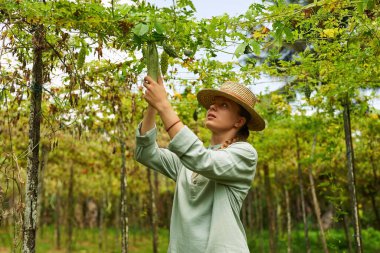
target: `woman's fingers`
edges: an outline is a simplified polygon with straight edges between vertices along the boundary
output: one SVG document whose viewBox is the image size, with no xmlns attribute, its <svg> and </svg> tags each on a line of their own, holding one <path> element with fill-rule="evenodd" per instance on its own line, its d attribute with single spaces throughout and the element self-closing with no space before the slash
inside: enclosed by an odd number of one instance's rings
<svg viewBox="0 0 380 253">
<path fill-rule="evenodd" d="M 153 101 L 151 95 L 149 91 L 146 91 L 144 95 L 143 96 L 143 97 L 149 105 L 156 109 L 156 107 L 154 101 L 154 99 Z"/>
<path fill-rule="evenodd" d="M 143 83 L 144 87 L 148 90 L 150 85 L 151 84 L 145 81 Z"/>
<path fill-rule="evenodd" d="M 157 84 L 157 82 L 156 82 L 149 76 L 145 76 L 144 79 L 144 83 L 155 84 Z"/>
<path fill-rule="evenodd" d="M 150 105 L 151 99 L 149 92 L 150 91 L 146 91 L 144 95 L 143 96 L 143 97 Z"/>
<path fill-rule="evenodd" d="M 149 76 L 145 76 L 144 79 L 144 81 L 150 83 L 154 82 L 154 80 Z"/>
<path fill-rule="evenodd" d="M 155 82 L 150 76 L 146 76 L 145 75 L 143 84 L 146 89 L 145 91 L 144 98 L 151 106 L 157 109 L 161 104 L 165 104 L 165 100 L 167 99 L 167 94 L 164 86 L 163 83 L 162 77 L 159 77 L 157 82 Z"/>
<path fill-rule="evenodd" d="M 158 83 L 156 84 L 163 85 L 163 81 L 162 76 L 158 76 L 158 78 L 157 82 L 156 82 L 149 76 L 145 76 L 144 79 L 144 83 L 149 83 L 153 84 Z"/>
</svg>

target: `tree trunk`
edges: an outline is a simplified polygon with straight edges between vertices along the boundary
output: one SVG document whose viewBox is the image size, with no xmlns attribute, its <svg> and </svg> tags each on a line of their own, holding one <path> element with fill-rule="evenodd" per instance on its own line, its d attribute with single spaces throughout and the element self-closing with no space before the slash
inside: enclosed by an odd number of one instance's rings
<svg viewBox="0 0 380 253">
<path fill-rule="evenodd" d="M 55 234 L 56 244 L 56 248 L 59 249 L 61 248 L 61 239 L 60 222 L 60 218 L 61 220 L 60 213 L 61 204 L 60 195 L 60 182 L 57 182 L 56 196 L 55 207 Z"/>
<path fill-rule="evenodd" d="M 352 245 L 352 241 L 349 229 L 348 219 L 346 214 L 343 215 L 344 229 L 346 238 L 348 246 L 348 253 L 352 253 L 353 251 Z"/>
<path fill-rule="evenodd" d="M 47 162 L 49 150 L 49 147 L 46 145 L 42 145 L 41 152 L 41 161 L 39 175 L 39 187 L 38 193 L 39 191 L 38 203 L 37 208 L 39 209 L 38 211 L 38 215 L 37 222 L 40 233 L 41 238 L 43 237 L 44 213 L 45 206 L 44 203 L 45 203 L 44 196 L 45 191 L 44 186 L 44 173 Z"/>
<path fill-rule="evenodd" d="M 370 195 L 372 207 L 375 214 L 376 220 L 377 228 L 380 228 L 380 218 L 376 202 L 376 199 L 377 193 L 371 193 L 371 195 Z"/>
<path fill-rule="evenodd" d="M 273 207 L 273 201 L 272 192 L 269 175 L 269 168 L 267 164 L 264 164 L 263 169 L 264 167 L 264 178 L 266 194 L 266 200 L 268 217 L 269 229 L 269 252 L 271 253 L 275 253 L 276 251 L 276 228 L 275 211 Z"/>
<path fill-rule="evenodd" d="M 139 234 L 138 232 L 139 237 L 137 238 L 140 242 L 141 241 L 144 239 L 146 227 L 146 222 L 144 218 L 143 220 L 140 216 L 136 216 L 140 218 L 137 219 L 137 228 L 140 228 L 141 230 Z M 141 213 L 144 210 L 145 206 L 144 200 L 140 197 L 138 195 L 138 200 L 139 206 L 137 210 L 137 213 Z M 151 208 L 149 204 L 147 208 L 149 209 L 148 212 L 152 211 L 150 210 Z M 148 174 L 148 183 L 150 182 L 149 180 L 150 176 Z M 148 221 L 151 223 L 151 220 Z M 148 218 L 151 219 L 151 217 Z M 150 223 L 149 225 L 151 225 Z M 144 233 L 141 233 L 142 232 Z"/>
<path fill-rule="evenodd" d="M 3 225 L 3 219 L 4 213 L 3 215 L 4 211 L 3 206 L 4 200 L 4 196 L 5 196 L 1 186 L 0 184 L 0 225 Z"/>
<path fill-rule="evenodd" d="M 39 156 L 40 129 L 41 121 L 41 106 L 42 96 L 43 74 L 43 63 L 42 59 L 44 39 L 44 29 L 42 25 L 34 25 L 33 44 L 32 42 L 33 50 L 33 59 L 32 78 L 30 102 L 29 134 L 29 141 L 27 165 L 26 187 L 25 196 L 25 205 L 23 225 L 23 252 L 35 252 L 37 215 L 38 176 Z"/>
<path fill-rule="evenodd" d="M 153 246 L 153 253 L 157 253 L 158 251 L 158 234 L 157 215 L 157 210 L 155 202 L 155 198 L 154 185 L 152 181 L 153 181 L 151 177 L 151 169 L 148 168 L 147 171 L 148 180 L 149 184 L 150 196 L 150 210 L 151 214 L 150 216 L 150 220 L 153 236 L 153 242 L 152 240 Z"/>
<path fill-rule="evenodd" d="M 304 226 L 304 229 L 306 252 L 309 253 L 311 252 L 310 245 L 310 243 L 308 233 L 308 225 L 306 212 L 305 201 L 304 193 L 303 182 L 302 170 L 300 162 L 300 148 L 299 143 L 298 136 L 296 133 L 296 142 L 297 152 L 296 150 L 297 156 L 298 174 L 299 182 L 300 194 L 301 200 L 302 214 Z"/>
<path fill-rule="evenodd" d="M 171 218 L 172 204 L 170 200 L 169 202 L 169 198 L 166 198 L 166 209 L 168 210 L 167 214 L 167 218 L 168 224 L 167 222 L 168 228 L 170 223 Z M 169 190 L 169 178 L 167 177 L 165 177 L 166 189 L 167 193 L 171 192 Z M 173 199 L 172 197 L 171 199 Z"/>
<path fill-rule="evenodd" d="M 285 186 L 285 198 L 286 204 L 287 228 L 287 238 L 288 236 L 287 245 L 287 252 L 290 253 L 292 252 L 291 242 L 292 240 L 292 236 L 291 219 L 290 205 L 289 194 L 288 190 Z"/>
<path fill-rule="evenodd" d="M 154 198 L 156 211 L 157 229 L 159 226 L 159 221 L 158 223 L 160 216 L 160 212 L 158 208 L 158 204 L 157 202 L 159 198 L 159 186 L 158 173 L 157 171 L 153 171 L 154 181 L 154 194 L 155 200 Z M 158 230 L 157 231 L 158 233 Z"/>
<path fill-rule="evenodd" d="M 373 151 L 374 149 L 372 145 L 372 139 L 369 143 L 370 153 L 370 161 L 372 169 L 373 179 L 375 188 L 373 192 L 371 192 L 371 201 L 374 212 L 375 213 L 377 228 L 380 229 L 380 217 L 376 202 L 376 198 L 378 190 L 375 189 L 377 189 L 379 184 L 377 174 L 377 170 L 375 160 L 373 156 Z"/>
<path fill-rule="evenodd" d="M 121 184 L 120 208 L 120 215 L 121 223 L 120 221 L 121 229 L 121 252 L 123 253 L 127 253 L 128 251 L 128 226 L 127 205 L 127 184 L 126 163 L 126 151 L 124 139 L 120 141 L 121 151 L 121 159 L 122 163 L 121 170 L 121 176 L 120 180 Z"/>
<path fill-rule="evenodd" d="M 98 246 L 99 252 L 106 252 L 105 241 L 106 243 L 105 233 L 105 209 L 107 205 L 107 201 L 106 192 L 103 192 L 101 202 L 100 200 L 101 203 L 98 208 L 99 221 L 98 228 L 99 226 L 98 233 Z"/>
<path fill-rule="evenodd" d="M 257 186 L 253 191 L 253 205 L 254 219 L 254 224 L 253 231 L 255 231 L 257 229 L 259 235 L 260 231 L 260 222 L 261 224 L 260 215 L 259 200 L 259 196 Z"/>
<path fill-rule="evenodd" d="M 74 186 L 74 170 L 72 164 L 70 168 L 69 188 L 68 189 L 68 214 L 67 219 L 68 223 L 67 234 L 68 235 L 67 240 L 67 250 L 69 253 L 73 251 L 73 244 L 72 239 L 73 233 L 74 213 L 74 194 L 73 190 Z"/>
<path fill-rule="evenodd" d="M 312 167 L 311 163 L 310 163 L 308 167 L 308 173 L 310 184 L 312 195 L 314 209 L 318 224 L 320 232 L 320 235 L 324 252 L 327 253 L 329 252 L 328 249 L 325 235 L 322 223 L 321 217 L 321 213 L 319 203 L 317 197 L 316 192 L 313 175 L 312 172 Z M 316 142 L 316 135 L 314 135 L 311 154 L 311 162 L 312 162 L 314 157 Z"/>
<path fill-rule="evenodd" d="M 241 219 L 243 226 L 247 232 L 248 229 L 247 226 L 247 201 L 244 201 L 242 205 L 241 212 Z"/>
<path fill-rule="evenodd" d="M 103 227 L 102 229 L 103 223 L 103 209 L 104 205 L 103 200 L 104 196 L 101 197 L 103 198 L 99 201 L 100 203 L 98 207 L 97 206 L 98 210 L 98 220 L 97 224 L 98 230 L 98 251 L 101 252 L 103 251 L 103 242 L 102 233 Z"/>
<path fill-rule="evenodd" d="M 251 189 L 248 194 L 247 206 L 248 226 L 249 232 L 252 232 L 253 230 L 254 224 L 253 207 L 253 190 Z"/>
<path fill-rule="evenodd" d="M 283 226 L 281 225 L 282 223 L 282 217 L 281 213 L 283 212 L 282 208 L 280 204 L 279 197 L 277 192 L 275 189 L 274 192 L 271 188 L 271 190 L 272 203 L 276 203 L 275 204 L 273 208 L 273 216 L 275 220 L 275 240 L 277 243 L 278 237 L 278 236 L 282 235 L 283 230 L 282 232 Z M 277 167 L 275 162 L 273 161 L 274 182 L 274 185 L 279 185 L 282 183 L 280 182 L 279 181 Z M 275 157 L 274 160 L 277 160 Z"/>
<path fill-rule="evenodd" d="M 259 227 L 259 233 L 258 237 L 260 238 L 259 242 L 260 252 L 263 253 L 264 253 L 263 233 L 264 227 L 263 211 L 263 207 L 262 198 L 263 200 L 262 190 L 261 188 L 257 188 L 257 201 L 256 199 L 258 206 L 258 215 L 257 219 Z M 257 171 L 258 181 L 259 181 L 258 185 L 263 185 L 262 182 L 261 171 L 259 170 Z"/>
<path fill-rule="evenodd" d="M 354 239 L 356 253 L 363 253 L 362 245 L 361 232 L 359 216 L 358 212 L 357 197 L 355 183 L 355 176 L 354 157 L 354 153 L 352 141 L 351 131 L 350 112 L 348 94 L 346 96 L 343 102 L 344 110 L 343 115 L 345 135 L 346 147 L 347 164 L 348 174 L 347 172 L 348 178 L 348 186 L 350 194 L 352 212 L 354 224 L 354 231 L 355 241 Z"/>
<path fill-rule="evenodd" d="M 116 228 L 120 226 L 121 222 L 120 214 L 121 208 L 121 198 L 113 198 L 113 205 L 115 208 L 115 214 L 113 218 L 112 225 L 112 226 Z M 120 245 L 121 231 L 121 229 L 115 229 L 114 244 L 115 245 Z M 127 233 L 128 235 L 128 232 Z"/>
</svg>

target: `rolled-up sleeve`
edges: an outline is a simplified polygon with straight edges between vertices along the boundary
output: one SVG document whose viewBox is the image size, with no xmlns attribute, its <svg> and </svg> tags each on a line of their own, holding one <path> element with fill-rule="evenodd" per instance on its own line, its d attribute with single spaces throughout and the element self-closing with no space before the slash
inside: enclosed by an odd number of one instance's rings
<svg viewBox="0 0 380 253">
<path fill-rule="evenodd" d="M 142 136 L 140 133 L 141 122 L 136 130 L 136 146 L 134 156 L 135 160 L 146 166 L 155 170 L 176 181 L 180 170 L 182 166 L 181 162 L 176 154 L 167 149 L 159 147 L 156 141 L 157 132 L 156 128 L 151 129 Z"/>
<path fill-rule="evenodd" d="M 191 170 L 196 172 L 208 178 L 227 185 L 242 187 L 249 187 L 253 179 L 255 173 L 257 161 L 257 152 L 248 142 L 238 142 L 231 144 L 228 148 L 216 151 L 205 148 L 203 144 L 193 132 L 185 126 L 176 135 L 169 144 L 169 150 L 176 154 L 184 166 Z"/>
</svg>

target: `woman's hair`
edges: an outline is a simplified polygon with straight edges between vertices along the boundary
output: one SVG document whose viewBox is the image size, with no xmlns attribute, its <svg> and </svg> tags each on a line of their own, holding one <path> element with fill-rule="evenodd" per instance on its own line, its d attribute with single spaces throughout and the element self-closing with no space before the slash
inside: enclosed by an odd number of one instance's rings
<svg viewBox="0 0 380 253">
<path fill-rule="evenodd" d="M 233 138 L 226 141 L 222 144 L 221 149 L 227 148 L 230 145 L 235 142 L 240 141 L 245 141 L 248 139 L 249 135 L 248 123 L 251 119 L 251 115 L 249 114 L 247 110 L 245 110 L 240 104 L 239 106 L 239 115 L 245 118 L 246 119 L 246 123 L 241 127 L 237 133 L 236 137 Z"/>
<path fill-rule="evenodd" d="M 238 114 L 246 119 L 246 123 L 240 128 L 237 134 L 238 139 L 245 141 L 248 139 L 249 135 L 248 123 L 251 119 L 251 116 L 248 111 L 244 109 L 240 104 L 239 106 L 240 110 Z"/>
</svg>

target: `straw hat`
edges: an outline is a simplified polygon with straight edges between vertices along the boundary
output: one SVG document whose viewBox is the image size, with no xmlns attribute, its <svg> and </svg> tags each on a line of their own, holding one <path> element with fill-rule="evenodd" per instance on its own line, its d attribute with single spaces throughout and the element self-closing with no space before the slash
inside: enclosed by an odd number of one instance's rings
<svg viewBox="0 0 380 253">
<path fill-rule="evenodd" d="M 203 89 L 197 93 L 197 97 L 198 101 L 201 105 L 207 109 L 212 105 L 215 97 L 220 96 L 227 98 L 235 102 L 240 105 L 251 115 L 251 119 L 247 125 L 249 130 L 256 131 L 262 131 L 265 127 L 265 122 L 254 109 L 257 100 L 254 94 L 245 86 L 241 84 L 228 81 L 221 85 L 219 89 Z"/>
</svg>

